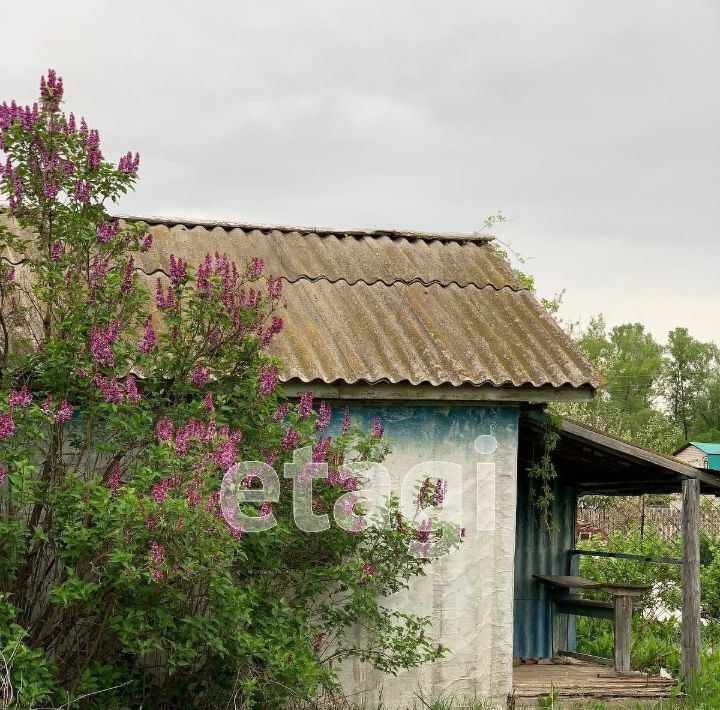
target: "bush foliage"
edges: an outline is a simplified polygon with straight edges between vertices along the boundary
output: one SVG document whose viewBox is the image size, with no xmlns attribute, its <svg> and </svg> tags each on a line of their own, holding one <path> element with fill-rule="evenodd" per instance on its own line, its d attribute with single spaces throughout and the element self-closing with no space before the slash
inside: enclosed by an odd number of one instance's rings
<svg viewBox="0 0 720 710">
<path fill-rule="evenodd" d="M 336 663 L 354 654 L 388 672 L 437 658 L 444 652 L 424 632 L 429 620 L 388 611 L 376 600 L 401 589 L 426 563 L 408 552 L 410 542 L 435 534 L 403 519 L 394 500 L 388 502 L 386 527 L 331 528 L 315 534 L 303 533 L 293 523 L 291 480 L 281 478 L 279 502 L 243 503 L 243 513 L 276 523 L 264 533 L 252 534 L 228 523 L 221 512 L 220 483 L 226 470 L 238 461 L 266 462 L 281 471 L 296 449 L 310 446 L 312 462 L 328 464 L 327 477 L 315 484 L 314 511 L 331 513 L 336 499 L 362 487 L 361 467 L 382 459 L 389 448 L 379 424 L 365 433 L 346 420 L 335 438 L 326 435 L 329 407 L 314 408 L 310 393 L 295 405 L 284 401 L 277 382 L 280 365 L 266 350 L 283 326 L 275 311 L 283 284 L 265 273 L 259 259 L 237 265 L 218 253 L 193 266 L 173 254 L 156 284 L 135 269 L 136 254 L 153 246 L 144 224 L 118 222 L 106 210 L 136 184 L 140 157 L 129 152 L 113 165 L 102 156 L 99 133 L 61 110 L 63 81 L 52 71 L 42 80 L 40 101 L 31 107 L 0 105 L 0 147 L 7 157 L 0 169 L 0 194 L 7 198 L 10 215 L 0 216 L 0 517 L 0 678 L 5 706 L 28 707 L 66 703 L 85 695 L 85 707 L 272 707 L 334 687 Z M 250 474 L 237 483 L 241 489 L 257 488 L 258 479 Z M 360 498 L 349 508 L 362 514 Z"/>
</svg>

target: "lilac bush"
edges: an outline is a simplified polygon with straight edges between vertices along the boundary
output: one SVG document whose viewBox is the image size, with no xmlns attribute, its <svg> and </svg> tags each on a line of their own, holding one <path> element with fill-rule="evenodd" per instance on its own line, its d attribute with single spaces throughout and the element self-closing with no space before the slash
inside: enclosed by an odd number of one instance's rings
<svg viewBox="0 0 720 710">
<path fill-rule="evenodd" d="M 143 223 L 121 223 L 107 209 L 137 184 L 140 157 L 129 151 L 113 163 L 103 155 L 99 132 L 62 109 L 64 88 L 61 78 L 49 70 L 34 106 L 0 105 L 0 194 L 8 203 L 0 219 L 0 656 L 0 705 L 20 707 L 66 703 L 83 695 L 85 707 L 276 707 L 287 699 L 307 699 L 335 686 L 335 668 L 353 654 L 388 672 L 438 658 L 444 652 L 426 634 L 427 619 L 387 611 L 379 600 L 423 572 L 424 561 L 407 552 L 411 541 L 428 537 L 403 518 L 394 499 L 387 502 L 390 527 L 347 531 L 335 525 L 317 534 L 302 533 L 292 521 L 292 481 L 282 478 L 279 502 L 243 504 L 246 515 L 275 516 L 276 526 L 262 534 L 248 534 L 221 515 L 220 483 L 226 470 L 238 461 L 265 461 L 280 471 L 299 447 L 312 447 L 312 461 L 328 463 L 328 477 L 315 485 L 313 510 L 331 513 L 337 497 L 361 485 L 361 480 L 344 474 L 347 450 L 360 462 L 380 461 L 389 449 L 379 420 L 368 433 L 353 426 L 346 411 L 339 434 L 328 436 L 331 408 L 306 393 L 296 405 L 284 400 L 279 385 L 280 364 L 267 350 L 284 326 L 276 312 L 283 282 L 265 273 L 261 259 L 238 265 L 222 254 L 208 255 L 196 266 L 173 254 L 162 276 L 153 282 L 135 269 L 137 254 L 152 248 L 152 239 Z M 366 643 L 359 644 L 351 630 L 364 628 Z M 249 475 L 239 485 L 248 489 L 258 484 Z"/>
</svg>

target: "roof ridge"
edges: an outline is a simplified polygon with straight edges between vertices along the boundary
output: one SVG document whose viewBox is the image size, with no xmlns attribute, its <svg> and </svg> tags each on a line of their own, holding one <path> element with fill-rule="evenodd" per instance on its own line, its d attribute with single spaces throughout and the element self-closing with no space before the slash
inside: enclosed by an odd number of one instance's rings
<svg viewBox="0 0 720 710">
<path fill-rule="evenodd" d="M 348 236 L 360 238 L 366 237 L 377 238 L 387 237 L 396 239 L 403 238 L 429 241 L 489 243 L 495 239 L 493 235 L 477 232 L 470 233 L 456 232 L 440 232 L 377 228 L 373 229 L 347 229 L 324 227 L 271 224 L 240 221 L 156 216 L 143 216 L 119 214 L 115 217 L 129 221 L 143 222 L 149 225 L 181 226 L 230 229 L 256 230 L 261 232 L 278 231 L 282 233 L 316 234 L 320 236 Z"/>
</svg>

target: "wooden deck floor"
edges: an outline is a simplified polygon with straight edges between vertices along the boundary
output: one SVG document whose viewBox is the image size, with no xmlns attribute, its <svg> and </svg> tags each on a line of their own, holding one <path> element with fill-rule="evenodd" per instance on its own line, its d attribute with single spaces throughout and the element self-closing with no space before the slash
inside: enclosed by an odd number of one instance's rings
<svg viewBox="0 0 720 710">
<path fill-rule="evenodd" d="M 669 697 L 676 682 L 672 680 L 640 673 L 619 674 L 609 667 L 576 661 L 571 664 L 565 663 L 541 664 L 515 666 L 513 670 L 513 683 L 515 698 L 523 700 L 533 699 L 549 695 L 552 686 L 560 698 L 625 699 L 657 699 Z"/>
</svg>

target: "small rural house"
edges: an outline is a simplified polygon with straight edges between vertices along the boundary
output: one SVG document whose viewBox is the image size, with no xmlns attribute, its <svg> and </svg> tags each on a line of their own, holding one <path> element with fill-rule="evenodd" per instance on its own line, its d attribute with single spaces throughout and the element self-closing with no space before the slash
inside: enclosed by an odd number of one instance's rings
<svg viewBox="0 0 720 710">
<path fill-rule="evenodd" d="M 689 442 L 673 453 L 675 457 L 693 466 L 700 468 L 704 468 L 716 471 L 720 471 L 720 443 Z"/>
<path fill-rule="evenodd" d="M 542 405 L 552 401 L 589 401 L 599 383 L 598 374 L 495 249 L 490 236 L 381 230 L 337 230 L 143 217 L 154 237 L 154 246 L 138 263 L 152 287 L 173 253 L 197 264 L 207 252 L 221 252 L 240 263 L 259 256 L 270 274 L 284 279 L 281 315 L 287 326 L 272 346 L 284 364 L 285 391 L 293 397 L 306 389 L 340 408 L 348 405 L 354 418 L 369 425 L 378 415 L 393 445 L 387 464 L 396 494 L 409 471 L 424 475 L 441 461 L 460 474 L 449 483 L 448 497 L 458 502 L 465 540 L 458 550 L 435 561 L 407 592 L 387 600 L 387 605 L 432 617 L 435 637 L 452 651 L 442 661 L 388 677 L 357 661 L 342 670 L 343 687 L 357 700 L 382 699 L 390 708 L 445 696 L 504 699 L 513 692 L 513 657 L 549 657 L 574 645 L 573 616 L 559 626 L 553 592 L 533 575 L 569 575 L 573 570 L 577 495 L 587 492 L 625 495 L 683 490 L 686 498 L 688 555 L 685 567 L 688 584 L 686 616 L 694 629 L 698 626 L 697 533 L 692 510 L 701 489 L 710 493 L 720 486 L 718 479 L 689 465 L 645 451 L 570 422 L 563 422 L 554 458 L 558 472 L 551 536 L 536 519 L 527 470 L 544 453 Z M 526 683 L 526 696 L 550 691 L 530 679 Z M 696 649 L 696 637 L 688 636 L 687 648 Z M 687 663 L 698 663 L 692 652 Z"/>
</svg>

